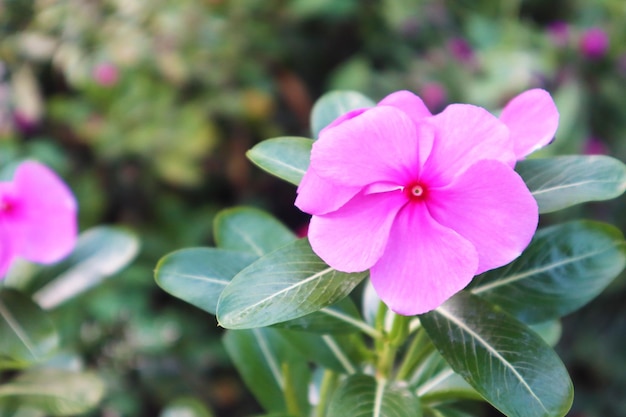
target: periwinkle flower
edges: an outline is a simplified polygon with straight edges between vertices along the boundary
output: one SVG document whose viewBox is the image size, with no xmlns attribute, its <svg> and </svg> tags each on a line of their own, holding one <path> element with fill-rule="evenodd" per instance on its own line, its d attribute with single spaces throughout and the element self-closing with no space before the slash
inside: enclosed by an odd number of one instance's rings
<svg viewBox="0 0 626 417">
<path fill-rule="evenodd" d="M 118 69 L 115 65 L 111 63 L 105 62 L 97 65 L 93 70 L 92 76 L 95 81 L 100 85 L 104 87 L 110 87 L 116 84 L 119 77 L 119 73 Z"/>
<path fill-rule="evenodd" d="M 475 275 L 506 264 L 518 257 L 531 240 L 538 222 L 538 205 L 521 178 L 513 169 L 517 160 L 551 141 L 558 125 L 558 113 L 549 93 L 536 88 L 517 96 L 506 106 L 499 119 L 482 108 L 466 104 L 452 104 L 436 115 L 432 115 L 419 97 L 407 91 L 400 91 L 387 96 L 374 108 L 356 110 L 338 118 L 321 132 L 312 149 L 310 165 L 298 189 L 297 207 L 312 215 L 308 236 L 313 249 L 329 266 L 344 272 L 370 271 L 371 281 L 380 298 L 395 312 L 405 315 L 420 314 L 434 309 L 467 285 Z"/>
<path fill-rule="evenodd" d="M 33 161 L 27 161 L 20 164 L 16 169 L 13 180 L 0 182 L 0 279 L 4 276 L 15 258 L 20 257 L 32 262 L 46 264 L 53 263 L 62 259 L 73 250 L 77 235 L 77 205 L 73 194 L 64 182 L 52 171 L 43 164 Z"/>
</svg>

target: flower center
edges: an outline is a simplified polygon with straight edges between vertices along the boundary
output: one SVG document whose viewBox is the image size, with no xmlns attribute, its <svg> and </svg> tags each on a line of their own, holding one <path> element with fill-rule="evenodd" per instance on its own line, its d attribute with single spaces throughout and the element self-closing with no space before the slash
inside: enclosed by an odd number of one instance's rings
<svg viewBox="0 0 626 417">
<path fill-rule="evenodd" d="M 415 182 L 405 187 L 405 192 L 408 197 L 413 201 L 417 201 L 421 200 L 425 198 L 426 191 L 426 187 L 421 183 Z"/>
</svg>

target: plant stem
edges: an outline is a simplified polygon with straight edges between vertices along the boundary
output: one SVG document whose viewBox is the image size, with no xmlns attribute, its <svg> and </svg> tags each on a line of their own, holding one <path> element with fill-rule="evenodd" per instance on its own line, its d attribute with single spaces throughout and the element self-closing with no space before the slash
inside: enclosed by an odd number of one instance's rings
<svg viewBox="0 0 626 417">
<path fill-rule="evenodd" d="M 399 380 L 405 380 L 413 373 L 415 369 L 426 356 L 431 353 L 434 347 L 430 342 L 423 328 L 419 328 L 416 333 L 404 357 L 404 359 L 397 373 L 396 378 Z"/>
<path fill-rule="evenodd" d="M 315 417 L 325 417 L 331 395 L 334 391 L 337 384 L 338 379 L 338 375 L 334 372 L 329 370 L 325 370 L 320 387 L 320 394 L 319 401 L 316 407 Z"/>
<path fill-rule="evenodd" d="M 399 346 L 403 344 L 407 337 L 410 318 L 405 316 L 394 315 L 392 326 L 387 336 L 378 347 L 378 352 L 379 352 L 376 370 L 376 374 L 378 378 L 390 379 L 391 374 L 394 366 L 397 351 Z"/>
</svg>

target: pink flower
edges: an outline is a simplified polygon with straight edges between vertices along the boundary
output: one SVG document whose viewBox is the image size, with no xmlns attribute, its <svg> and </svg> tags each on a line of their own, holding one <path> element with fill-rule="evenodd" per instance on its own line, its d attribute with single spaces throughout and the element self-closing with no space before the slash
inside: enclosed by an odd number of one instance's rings
<svg viewBox="0 0 626 417">
<path fill-rule="evenodd" d="M 15 172 L 13 181 L 0 182 L 0 278 L 5 275 L 15 257 L 21 257 L 32 262 L 47 264 L 56 262 L 68 255 L 74 248 L 77 232 L 77 204 L 71 192 L 64 182 L 51 170 L 38 162 L 28 161 L 19 165 Z"/>
<path fill-rule="evenodd" d="M 599 59 L 605 55 L 609 46 L 609 38 L 607 34 L 603 29 L 596 27 L 587 30 L 583 33 L 580 39 L 579 46 L 582 53 L 587 57 L 591 59 Z"/>
<path fill-rule="evenodd" d="M 441 109 L 445 103 L 447 98 L 447 92 L 445 86 L 437 82 L 428 82 L 422 86 L 421 91 L 421 95 L 426 106 L 430 109 Z"/>
<path fill-rule="evenodd" d="M 371 281 L 381 299 L 395 312 L 405 315 L 420 314 L 434 309 L 468 284 L 475 275 L 511 262 L 524 250 L 535 232 L 538 220 L 537 204 L 522 179 L 513 169 L 515 162 L 536 148 L 550 142 L 558 125 L 558 113 L 549 94 L 542 90 L 530 90 L 518 96 L 507 105 L 499 119 L 480 107 L 464 104 L 453 104 L 433 117 L 419 97 L 407 91 L 396 92 L 386 97 L 374 108 L 356 110 L 340 117 L 322 131 L 313 146 L 310 165 L 298 189 L 296 206 L 312 215 L 308 236 L 313 249 L 329 266 L 344 272 L 370 271 Z"/>
<path fill-rule="evenodd" d="M 113 86 L 117 83 L 119 76 L 118 70 L 116 66 L 110 63 L 101 63 L 94 68 L 92 76 L 97 83 L 102 86 L 107 87 Z"/>
</svg>

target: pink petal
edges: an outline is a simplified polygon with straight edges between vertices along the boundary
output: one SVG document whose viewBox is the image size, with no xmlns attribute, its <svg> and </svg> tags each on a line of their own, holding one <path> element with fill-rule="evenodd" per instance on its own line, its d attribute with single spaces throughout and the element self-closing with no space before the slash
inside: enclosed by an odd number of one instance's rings
<svg viewBox="0 0 626 417">
<path fill-rule="evenodd" d="M 533 89 L 520 94 L 511 100 L 505 107 L 500 116 L 500 120 L 508 126 L 514 145 L 514 149 L 517 159 L 522 159 L 526 156 L 550 143 L 553 139 L 557 129 L 559 120 L 559 114 L 555 104 L 548 92 L 541 89 Z"/>
<path fill-rule="evenodd" d="M 309 168 L 306 172 L 297 190 L 298 195 L 294 204 L 302 211 L 310 214 L 319 215 L 325 214 L 336 210 L 342 206 L 355 196 L 361 189 L 360 187 L 353 187 L 338 185 L 317 175 L 313 169 Z"/>
<path fill-rule="evenodd" d="M 438 224 L 430 215 L 425 204 L 409 204 L 397 216 L 391 231 L 384 254 L 370 270 L 372 284 L 380 297 L 393 311 L 403 315 L 421 314 L 436 308 L 453 295 L 464 288 L 474 276 L 478 263 L 478 256 L 472 244 L 454 231 Z"/>
<path fill-rule="evenodd" d="M 429 189 L 428 207 L 434 219 L 444 226 L 454 230 L 473 244 L 479 255 L 478 273 L 507 264 L 519 256 L 529 243 L 536 229 L 538 220 L 538 208 L 535 200 L 519 175 L 503 163 L 495 161 L 480 161 L 470 168 L 446 189 Z"/>
<path fill-rule="evenodd" d="M 329 129 L 339 125 L 344 122 L 358 116 L 370 108 L 358 108 L 360 109 L 355 109 L 348 112 L 338 117 L 320 131 L 320 135 L 327 129 Z"/>
<path fill-rule="evenodd" d="M 335 212 L 321 216 L 313 216 L 310 223 L 309 232 L 309 239 L 314 252 L 331 267 L 344 272 L 354 272 L 363 271 L 369 268 L 379 259 L 383 252 L 388 239 L 389 231 L 397 213 L 406 202 L 407 198 L 401 190 L 396 192 L 382 193 L 366 195 L 360 194 Z"/>
<path fill-rule="evenodd" d="M 52 171 L 43 165 L 33 161 L 29 161 L 21 164 L 16 170 L 14 179 L 15 193 L 15 205 L 10 217 L 6 220 L 10 227 L 10 238 L 15 246 L 15 254 L 33 262 L 50 263 L 58 261 L 69 254 L 74 248 L 77 233 L 76 202 L 71 192 L 64 182 Z"/>
<path fill-rule="evenodd" d="M 404 90 L 402 91 L 395 92 L 387 96 L 378 103 L 379 106 L 389 106 L 397 108 L 404 112 L 417 124 L 419 124 L 423 118 L 432 116 L 432 115 L 420 97 L 408 91 Z"/>
<path fill-rule="evenodd" d="M 423 172 L 428 173 L 426 180 L 432 185 L 442 185 L 450 183 L 454 177 L 461 173 L 478 161 L 485 159 L 490 159 L 502 161 L 512 167 L 516 160 L 513 150 L 513 145 L 509 138 L 508 128 L 494 116 L 482 108 L 476 106 L 464 104 L 454 104 L 449 106 L 441 113 L 425 120 L 435 128 L 435 140 L 432 151 L 425 165 Z"/>
<path fill-rule="evenodd" d="M 402 184 L 416 175 L 419 169 L 419 141 L 432 141 L 432 132 L 419 130 L 405 113 L 395 108 L 383 106 L 370 109 L 359 116 L 325 131 L 313 145 L 310 166 L 322 177 L 330 179 L 342 185 L 362 187 L 377 182 L 387 182 Z"/>
</svg>

